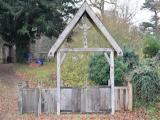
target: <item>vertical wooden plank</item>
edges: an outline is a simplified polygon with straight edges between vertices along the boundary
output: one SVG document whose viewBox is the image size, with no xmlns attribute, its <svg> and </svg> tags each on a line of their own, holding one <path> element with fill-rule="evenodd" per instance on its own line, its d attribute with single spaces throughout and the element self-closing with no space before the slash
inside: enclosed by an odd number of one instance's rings
<svg viewBox="0 0 160 120">
<path fill-rule="evenodd" d="M 106 88 L 100 88 L 100 111 L 106 111 L 108 107 L 107 106 L 107 101 L 108 103 L 107 96 L 107 92 Z"/>
<path fill-rule="evenodd" d="M 106 88 L 106 92 L 107 96 L 106 100 L 107 104 L 106 102 L 107 106 L 107 110 L 110 110 L 111 108 L 111 88 Z"/>
<path fill-rule="evenodd" d="M 74 89 L 70 88 L 61 88 L 61 104 L 60 108 L 62 108 L 60 110 L 64 112 L 71 112 L 72 110 L 72 99 L 75 99 L 73 98 L 72 97 L 72 90 Z"/>
<path fill-rule="evenodd" d="M 87 89 L 83 88 L 81 90 L 81 111 L 82 113 L 86 112 L 86 90 Z"/>
<path fill-rule="evenodd" d="M 110 100 L 111 97 L 110 88 L 102 87 L 104 88 L 100 88 L 100 110 L 103 111 L 108 111 L 112 108 L 110 106 L 111 102 L 111 98 Z"/>
<path fill-rule="evenodd" d="M 128 89 L 126 89 L 128 88 L 124 89 L 124 94 L 123 98 L 124 104 L 124 110 L 128 110 Z"/>
<path fill-rule="evenodd" d="M 72 112 L 80 112 L 81 98 L 81 90 L 77 88 L 73 88 L 72 91 Z"/>
<path fill-rule="evenodd" d="M 42 92 L 42 111 L 48 114 L 49 113 L 53 113 L 57 111 L 56 108 L 57 110 L 57 104 L 56 106 L 57 103 L 57 99 L 56 101 L 57 97 L 56 92 L 57 94 L 56 89 L 43 89 Z"/>
<path fill-rule="evenodd" d="M 57 53 L 57 115 L 60 115 L 60 107 L 61 103 L 60 96 L 60 78 L 61 80 L 60 75 L 60 66 L 61 62 L 60 58 L 61 56 L 59 50 Z"/>
<path fill-rule="evenodd" d="M 34 111 L 32 112 L 35 112 L 36 116 L 39 116 L 39 104 L 40 100 L 39 102 L 40 96 L 40 92 L 39 88 L 36 88 L 35 91 L 35 95 L 31 97 L 35 98 L 34 99 Z M 32 100 L 31 101 L 32 103 Z"/>
<path fill-rule="evenodd" d="M 18 84 L 18 103 L 19 113 L 22 114 L 22 107 L 23 109 L 22 104 L 23 93 L 22 90 L 23 92 L 22 85 L 23 84 Z"/>
<path fill-rule="evenodd" d="M 125 106 L 124 102 L 124 98 L 123 100 L 125 93 L 124 95 L 124 90 L 126 89 L 120 89 L 120 93 L 119 106 L 119 110 L 124 110 Z"/>
<path fill-rule="evenodd" d="M 38 88 L 39 92 L 38 99 L 39 97 L 38 102 L 38 117 L 41 113 L 41 100 L 42 102 L 41 93 L 42 93 L 40 87 L 39 90 Z"/>
<path fill-rule="evenodd" d="M 115 100 L 114 96 L 115 98 L 114 91 L 114 51 L 111 51 L 110 54 L 110 73 L 111 87 L 111 114 L 114 115 L 115 111 Z"/>
<path fill-rule="evenodd" d="M 133 101 L 133 96 L 132 93 L 133 95 L 132 86 L 131 82 L 128 82 L 128 110 L 132 111 Z"/>
<path fill-rule="evenodd" d="M 104 54 L 106 58 L 109 65 L 110 65 L 110 59 L 106 51 Z"/>
<path fill-rule="evenodd" d="M 93 90 L 93 91 L 91 91 L 92 92 L 92 96 L 91 96 L 92 97 L 92 101 L 93 101 L 92 103 L 92 106 L 93 106 L 93 112 L 99 112 L 100 111 L 100 88 L 99 87 L 95 87 Z M 94 101 L 93 100 L 94 100 Z"/>
<path fill-rule="evenodd" d="M 117 90 L 115 86 L 114 95 L 114 100 L 115 110 L 118 110 L 118 102 L 117 104 L 118 96 L 118 88 Z M 111 109 L 112 109 L 112 108 L 111 107 Z"/>
</svg>

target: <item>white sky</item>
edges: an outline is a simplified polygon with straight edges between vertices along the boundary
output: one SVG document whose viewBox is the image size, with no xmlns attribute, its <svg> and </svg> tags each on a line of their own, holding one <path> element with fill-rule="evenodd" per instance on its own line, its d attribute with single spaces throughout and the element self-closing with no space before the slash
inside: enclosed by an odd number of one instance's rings
<svg viewBox="0 0 160 120">
<path fill-rule="evenodd" d="M 143 3 L 146 1 L 144 0 L 118 0 L 118 5 L 120 5 L 120 6 L 127 3 L 128 1 L 129 3 L 129 8 L 131 12 L 134 11 L 136 11 L 136 13 L 132 21 L 135 25 L 137 25 L 143 22 L 145 22 L 149 21 L 152 15 L 152 11 L 151 13 L 150 11 L 146 9 L 142 9 Z M 107 5 L 108 6 L 106 3 L 105 8 L 106 9 L 108 9 Z"/>
<path fill-rule="evenodd" d="M 142 9 L 143 4 L 145 1 L 146 0 L 118 0 L 118 6 L 122 6 L 122 5 L 127 3 L 127 1 L 129 1 L 129 7 L 130 11 L 135 11 L 136 9 L 136 14 L 133 19 L 132 21 L 135 25 L 139 25 L 140 23 L 149 21 L 152 15 L 152 14 L 149 10 L 145 9 L 142 10 L 141 7 Z M 110 9 L 113 7 L 111 5 L 107 4 L 105 4 L 105 9 L 108 10 L 106 9 Z"/>
<path fill-rule="evenodd" d="M 137 4 L 138 4 L 137 8 L 137 12 L 134 18 L 133 17 L 133 22 L 136 24 L 143 23 L 141 22 L 146 22 L 150 20 L 153 13 L 150 11 L 146 9 L 141 9 L 143 5 L 143 3 L 146 1 L 144 0 L 138 0 Z M 135 3 L 136 0 L 130 0 L 134 2 L 131 4 L 136 4 L 136 1 Z"/>
</svg>

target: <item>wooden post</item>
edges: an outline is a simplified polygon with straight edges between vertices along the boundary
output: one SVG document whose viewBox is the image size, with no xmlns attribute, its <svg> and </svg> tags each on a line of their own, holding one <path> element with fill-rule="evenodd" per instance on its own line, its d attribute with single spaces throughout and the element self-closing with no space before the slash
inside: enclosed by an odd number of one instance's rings
<svg viewBox="0 0 160 120">
<path fill-rule="evenodd" d="M 109 65 L 110 65 L 110 59 L 106 51 L 104 54 L 106 58 Z"/>
<path fill-rule="evenodd" d="M 22 114 L 23 114 L 23 102 L 22 104 L 23 100 L 22 102 L 23 92 L 22 83 L 19 83 L 18 86 L 18 101 L 19 113 Z"/>
<path fill-rule="evenodd" d="M 104 54 L 109 65 L 110 65 L 110 58 L 107 53 L 108 52 L 104 52 Z M 109 78 L 108 82 L 108 86 L 111 86 L 111 82 Z"/>
<path fill-rule="evenodd" d="M 115 99 L 114 101 L 115 97 L 114 99 L 115 95 L 114 90 L 114 51 L 111 51 L 110 56 L 110 73 L 111 87 L 111 114 L 114 115 L 115 111 Z"/>
<path fill-rule="evenodd" d="M 61 80 L 60 75 L 60 70 L 61 58 L 60 60 L 61 55 L 59 51 L 57 53 L 57 115 L 60 115 L 60 106 L 61 102 L 60 97 L 60 78 Z"/>
<path fill-rule="evenodd" d="M 133 99 L 133 95 L 132 97 L 133 92 L 132 89 L 132 85 L 130 81 L 128 81 L 128 110 L 132 111 Z"/>
<path fill-rule="evenodd" d="M 41 88 L 38 88 L 38 117 L 41 113 L 42 111 L 41 107 L 42 108 L 41 104 L 42 105 L 41 101 L 42 103 L 42 94 L 41 96 L 42 92 L 41 94 Z"/>
</svg>

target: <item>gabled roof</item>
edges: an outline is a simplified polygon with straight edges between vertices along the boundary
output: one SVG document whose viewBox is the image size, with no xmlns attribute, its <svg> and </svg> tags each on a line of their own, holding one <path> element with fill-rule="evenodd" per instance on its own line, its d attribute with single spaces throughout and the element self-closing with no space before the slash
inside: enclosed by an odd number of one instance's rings
<svg viewBox="0 0 160 120">
<path fill-rule="evenodd" d="M 115 51 L 116 51 L 117 55 L 121 55 L 122 57 L 123 53 L 123 52 L 119 45 L 117 43 L 105 27 L 100 20 L 93 11 L 90 7 L 87 2 L 84 2 L 83 4 L 76 14 L 72 20 L 67 26 L 64 30 L 59 36 L 57 40 L 50 50 L 48 54 L 48 57 L 50 57 L 54 56 L 56 52 L 60 47 L 63 43 L 67 37 L 73 29 L 84 14 L 87 13 L 88 15 L 92 20 L 100 31 L 105 37 L 109 42 Z"/>
</svg>

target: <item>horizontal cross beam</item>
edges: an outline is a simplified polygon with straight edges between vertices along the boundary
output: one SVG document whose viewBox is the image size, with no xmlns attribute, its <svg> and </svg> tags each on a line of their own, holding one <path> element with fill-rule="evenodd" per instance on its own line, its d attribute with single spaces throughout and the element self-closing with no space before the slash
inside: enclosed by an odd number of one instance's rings
<svg viewBox="0 0 160 120">
<path fill-rule="evenodd" d="M 59 50 L 61 51 L 59 52 L 111 52 L 114 50 L 110 48 L 63 48 Z"/>
</svg>

